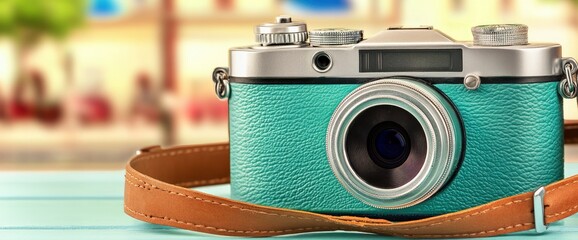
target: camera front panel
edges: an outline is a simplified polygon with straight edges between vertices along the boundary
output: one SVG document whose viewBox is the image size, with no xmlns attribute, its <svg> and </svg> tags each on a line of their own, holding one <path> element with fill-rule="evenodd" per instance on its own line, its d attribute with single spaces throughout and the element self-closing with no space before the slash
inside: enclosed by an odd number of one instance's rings
<svg viewBox="0 0 578 240">
<path fill-rule="evenodd" d="M 559 179 L 563 177 L 562 160 L 562 113 L 561 102 L 556 90 L 558 82 L 485 84 L 475 91 L 468 91 L 463 84 L 443 83 L 432 86 L 445 94 L 455 106 L 461 117 L 465 134 L 464 154 L 454 175 L 435 194 L 419 204 L 401 209 L 383 209 L 370 206 L 351 195 L 338 180 L 331 169 L 326 152 L 326 136 L 328 125 L 335 110 L 343 99 L 362 83 L 298 84 L 253 84 L 249 81 L 242 83 L 231 82 L 230 113 L 231 170 L 232 198 L 263 205 L 336 214 L 407 216 L 427 216 L 456 211 L 488 202 L 506 196 L 528 191 Z M 398 157 L 398 152 L 381 152 L 384 157 Z M 404 137 L 404 131 L 384 132 Z M 399 129 L 394 126 L 387 126 L 383 129 Z M 383 132 L 378 129 L 376 135 Z"/>
</svg>

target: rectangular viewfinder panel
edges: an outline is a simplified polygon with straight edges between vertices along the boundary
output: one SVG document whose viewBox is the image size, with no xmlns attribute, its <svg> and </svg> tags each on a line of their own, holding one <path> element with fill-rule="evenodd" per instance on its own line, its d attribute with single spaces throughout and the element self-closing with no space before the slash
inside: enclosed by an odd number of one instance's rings
<svg viewBox="0 0 578 240">
<path fill-rule="evenodd" d="M 463 70 L 462 49 L 396 49 L 394 50 L 359 50 L 360 64 L 359 72 L 460 72 Z"/>
</svg>

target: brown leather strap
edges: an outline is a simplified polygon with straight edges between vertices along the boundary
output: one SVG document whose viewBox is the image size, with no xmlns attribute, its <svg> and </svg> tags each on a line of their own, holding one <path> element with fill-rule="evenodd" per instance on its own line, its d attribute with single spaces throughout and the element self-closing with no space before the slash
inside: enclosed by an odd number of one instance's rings
<svg viewBox="0 0 578 240">
<path fill-rule="evenodd" d="M 406 237 L 434 238 L 491 236 L 520 231 L 534 228 L 533 201 L 533 192 L 516 195 L 462 211 L 419 220 L 403 222 L 392 222 L 385 220 L 351 216 L 334 216 L 301 211 L 261 206 L 232 200 L 189 189 L 191 187 L 229 183 L 229 144 L 215 144 L 213 145 L 187 146 L 164 149 L 157 147 L 148 148 L 130 160 L 126 167 L 125 198 L 125 212 L 132 217 L 148 222 L 219 235 L 244 236 L 270 236 L 306 232 L 339 230 L 358 231 Z M 578 208 L 578 174 L 547 186 L 545 198 L 545 222 L 551 223 L 574 214 Z"/>
</svg>

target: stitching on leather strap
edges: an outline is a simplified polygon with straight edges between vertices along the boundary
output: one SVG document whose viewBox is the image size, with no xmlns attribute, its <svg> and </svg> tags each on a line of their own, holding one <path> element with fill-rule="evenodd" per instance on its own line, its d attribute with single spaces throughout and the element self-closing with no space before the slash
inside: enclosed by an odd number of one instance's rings
<svg viewBox="0 0 578 240">
<path fill-rule="evenodd" d="M 578 180 L 575 180 L 571 182 L 565 184 L 552 189 L 548 191 L 546 191 L 546 193 L 550 193 L 556 190 L 557 189 L 565 187 L 569 185 L 575 184 L 578 183 Z"/>
<path fill-rule="evenodd" d="M 137 211 L 130 208 L 126 205 L 123 207 L 130 212 L 147 218 L 155 219 L 183 224 L 184 224 L 198 228 L 202 228 L 209 229 L 214 231 L 236 233 L 278 233 L 301 232 L 308 231 L 317 230 L 315 231 L 324 230 L 334 230 L 331 228 L 314 227 L 304 228 L 289 229 L 279 230 L 233 230 L 204 225 L 180 220 L 168 217 L 155 216 L 142 213 Z"/>
<path fill-rule="evenodd" d="M 548 215 L 546 215 L 546 218 L 550 218 L 558 216 L 577 209 L 578 207 L 578 205 L 576 205 L 572 207 L 561 212 L 556 213 Z"/>
<path fill-rule="evenodd" d="M 492 207 L 491 209 L 487 209 L 461 217 L 460 217 L 442 222 L 430 224 L 430 225 L 411 228 L 401 229 L 404 230 L 410 230 L 424 228 L 449 222 L 460 220 L 464 218 L 468 218 L 468 217 L 480 214 L 480 215 L 504 206 L 507 205 L 520 203 L 531 200 L 533 198 L 526 198 L 522 200 L 516 200 L 497 206 Z M 578 208 L 578 205 L 577 205 L 564 211 L 548 215 L 546 215 L 547 218 L 551 218 L 565 213 L 569 212 Z M 573 181 L 565 184 L 552 189 L 546 192 L 546 193 L 550 193 L 558 189 L 562 188 L 578 183 L 578 179 Z"/>
<path fill-rule="evenodd" d="M 472 213 L 464 216 L 446 220 L 441 222 L 438 222 L 427 225 L 407 228 L 401 228 L 393 226 L 393 227 L 386 226 L 380 227 L 373 227 L 365 226 L 368 228 L 376 230 L 388 229 L 397 230 L 412 230 L 426 228 L 451 222 L 457 221 L 468 218 L 473 216 L 485 214 L 489 212 L 505 206 L 516 204 L 531 200 L 531 198 L 526 198 L 521 200 L 515 200 L 496 206 Z M 345 219 L 342 221 L 347 221 L 359 223 L 372 224 L 382 224 L 384 223 L 366 221 L 350 220 Z"/>
<path fill-rule="evenodd" d="M 171 150 L 163 150 L 162 149 L 160 153 L 151 153 L 139 156 L 138 156 L 132 161 L 134 165 L 135 164 L 143 160 L 148 159 L 152 159 L 160 157 L 164 157 L 171 156 L 192 154 L 200 152 L 212 152 L 225 150 L 229 148 L 228 144 L 227 146 L 219 146 L 205 147 L 207 146 L 190 148 L 185 149 Z"/>
<path fill-rule="evenodd" d="M 229 182 L 230 178 L 229 177 L 225 177 L 223 178 L 218 178 L 205 180 L 189 181 L 185 182 L 173 183 L 175 185 L 185 187 L 191 187 L 200 185 L 211 184 L 217 184 Z"/>
<path fill-rule="evenodd" d="M 156 189 L 166 193 L 175 195 L 195 200 L 223 206 L 242 211 L 247 211 L 255 213 L 289 218 L 305 220 L 310 220 L 320 222 L 332 223 L 336 223 L 336 222 L 325 220 L 312 218 L 291 216 L 292 215 L 278 214 L 269 212 L 259 211 L 238 206 L 207 199 L 202 198 L 181 193 L 161 188 L 154 185 L 148 183 L 138 178 L 127 172 L 126 171 L 126 175 L 140 182 L 144 183 L 144 186 L 136 183 L 132 182 L 125 177 L 125 180 L 135 187 L 143 188 L 148 190 L 152 189 Z"/>
<path fill-rule="evenodd" d="M 503 231 L 515 228 L 519 228 L 528 226 L 532 226 L 535 224 L 533 223 L 520 223 L 522 224 L 517 224 L 492 230 L 483 231 L 475 233 L 453 234 L 432 234 L 428 235 L 414 234 L 407 234 L 399 235 L 397 236 L 412 237 L 464 237 L 471 237 L 479 235 L 496 233 L 497 232 Z"/>
<path fill-rule="evenodd" d="M 229 181 L 229 178 L 216 178 L 214 179 L 203 180 L 197 181 L 186 182 L 178 183 L 173 184 L 175 185 L 185 187 L 189 185 L 190 184 L 194 186 L 198 185 L 209 184 L 213 184 L 224 183 Z M 132 182 L 126 178 L 127 176 L 125 175 L 125 179 L 132 184 L 138 187 L 144 188 L 148 190 L 150 190 L 150 189 Z M 134 177 L 134 176 L 128 173 L 127 174 L 131 176 L 130 177 L 135 179 L 136 180 L 141 180 Z"/>
<path fill-rule="evenodd" d="M 408 228 L 400 228 L 384 226 L 379 228 L 373 227 L 366 227 L 368 228 L 376 230 L 388 229 L 397 230 L 410 230 L 421 229 L 443 224 L 450 222 L 458 221 L 467 218 L 477 215 L 481 215 L 491 211 L 505 206 L 510 205 L 516 204 L 532 200 L 532 198 L 526 198 L 521 200 L 515 200 L 498 206 L 494 206 L 462 217 L 458 217 L 453 219 L 446 220 L 442 222 L 433 223 L 428 225 Z M 554 214 L 546 215 L 546 218 L 550 218 L 558 216 L 574 210 L 578 209 L 578 205 L 568 209 Z M 574 181 L 570 182 L 547 191 L 548 194 L 558 189 L 571 185 L 578 183 L 578 179 Z M 370 223 L 368 222 L 364 222 L 353 220 L 345 220 L 350 221 L 361 223 Z M 380 223 L 375 223 L 378 224 Z"/>
<path fill-rule="evenodd" d="M 330 216 L 334 219 L 339 221 L 348 222 L 353 222 L 363 224 L 391 224 L 393 223 L 388 221 L 390 220 L 382 219 L 375 219 L 352 216 Z M 356 219 L 351 219 L 354 218 Z M 388 222 L 383 222 L 386 221 Z"/>
<path fill-rule="evenodd" d="M 466 215 L 462 217 L 458 217 L 453 219 L 449 219 L 441 222 L 438 222 L 427 225 L 414 227 L 406 228 L 401 228 L 391 227 L 388 229 L 403 230 L 411 230 L 427 228 L 432 227 L 437 225 L 441 225 L 446 223 L 453 222 L 465 219 L 474 216 L 478 215 L 482 215 L 497 209 L 505 206 L 517 204 L 527 201 L 531 200 L 531 198 L 526 198 L 522 200 L 517 200 L 511 201 L 507 203 L 489 208 Z M 377 230 L 379 228 L 373 228 Z"/>
<path fill-rule="evenodd" d="M 142 188 L 147 190 L 151 190 L 151 188 L 147 186 L 137 184 L 133 182 L 127 178 L 125 176 L 125 182 L 126 182 L 135 187 Z"/>
</svg>

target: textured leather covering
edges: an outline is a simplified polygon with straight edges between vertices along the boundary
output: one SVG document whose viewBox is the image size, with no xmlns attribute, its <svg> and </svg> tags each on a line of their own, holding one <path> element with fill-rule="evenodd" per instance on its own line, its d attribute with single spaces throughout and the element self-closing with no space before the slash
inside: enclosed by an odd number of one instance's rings
<svg viewBox="0 0 578 240">
<path fill-rule="evenodd" d="M 333 111 L 344 97 L 359 85 L 352 84 L 296 85 L 272 84 L 231 84 L 232 90 L 230 102 L 231 182 L 232 198 L 263 205 L 335 214 L 424 216 L 453 212 L 508 196 L 536 189 L 563 177 L 563 124 L 561 100 L 556 92 L 557 82 L 528 84 L 483 84 L 476 91 L 467 91 L 462 84 L 441 84 L 435 85 L 454 102 L 464 121 L 466 136 L 465 158 L 455 178 L 430 199 L 413 207 L 397 210 L 376 209 L 361 202 L 350 195 L 341 185 L 332 173 L 325 152 L 326 129 Z"/>
</svg>

